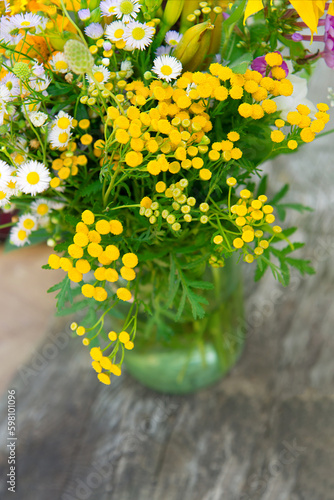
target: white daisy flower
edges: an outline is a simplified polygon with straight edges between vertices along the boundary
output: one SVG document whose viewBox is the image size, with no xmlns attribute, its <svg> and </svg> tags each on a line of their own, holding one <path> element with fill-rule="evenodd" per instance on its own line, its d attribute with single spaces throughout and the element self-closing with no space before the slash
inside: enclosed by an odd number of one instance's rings
<svg viewBox="0 0 334 500">
<path fill-rule="evenodd" d="M 51 178 L 50 174 L 47 168 L 42 163 L 32 160 L 30 160 L 21 165 L 17 170 L 17 184 L 19 188 L 22 192 L 26 194 L 30 194 L 33 196 L 48 189 Z"/>
<path fill-rule="evenodd" d="M 103 36 L 104 32 L 104 30 L 101 24 L 99 23 L 91 23 L 91 24 L 86 27 L 85 27 L 84 31 L 86 35 L 87 36 L 93 39 L 98 39 Z"/>
<path fill-rule="evenodd" d="M 32 89 L 38 92 L 42 92 L 44 96 L 46 94 L 44 93 L 43 93 L 48 87 L 50 85 L 51 81 L 49 77 L 45 75 L 44 77 L 33 77 L 29 79 L 29 84 Z"/>
<path fill-rule="evenodd" d="M 120 19 L 122 18 L 123 22 L 127 23 L 131 21 L 136 18 L 139 11 L 141 7 L 138 0 L 113 0 L 114 9 L 114 13 L 115 13 L 117 18 Z"/>
<path fill-rule="evenodd" d="M 70 131 L 65 131 L 55 126 L 54 126 L 49 134 L 49 140 L 53 148 L 62 148 L 67 146 L 69 142 L 71 135 Z"/>
<path fill-rule="evenodd" d="M 92 74 L 95 79 L 91 78 L 90 76 L 86 76 L 87 80 L 90 84 L 95 83 L 95 80 L 100 84 L 103 84 L 107 82 L 110 76 L 110 72 L 105 66 L 101 65 L 94 65 L 92 69 Z"/>
<path fill-rule="evenodd" d="M 45 79 L 46 75 L 45 70 L 43 64 L 39 64 L 36 62 L 35 62 L 31 69 L 32 75 L 33 75 L 38 78 L 43 79 Z"/>
<path fill-rule="evenodd" d="M 126 27 L 124 23 L 120 21 L 116 21 L 109 24 L 106 29 L 105 36 L 107 38 L 113 42 L 116 42 L 123 39 Z"/>
<path fill-rule="evenodd" d="M 37 229 L 38 225 L 37 217 L 34 215 L 29 213 L 20 216 L 17 224 L 19 228 L 23 229 L 27 232 L 28 236 L 32 231 L 34 231 Z"/>
<path fill-rule="evenodd" d="M 11 23 L 10 19 L 5 17 L 6 16 L 2 16 L 0 19 L 0 40 L 1 40 L 10 45 L 16 45 L 20 42 L 19 41 L 23 39 L 23 35 L 19 33 L 14 35 L 11 33 L 16 30 L 16 27 Z"/>
<path fill-rule="evenodd" d="M 69 132 L 72 127 L 73 129 L 72 121 L 73 123 L 73 117 L 72 117 L 67 113 L 63 111 L 60 111 L 53 121 L 52 124 L 53 127 L 56 127 L 62 131 L 64 131 Z"/>
<path fill-rule="evenodd" d="M 52 200 L 52 202 L 50 202 L 52 205 L 52 209 L 57 210 L 61 210 L 65 207 L 65 203 L 63 202 Z"/>
<path fill-rule="evenodd" d="M 10 194 L 5 190 L 0 190 L 0 207 L 2 207 L 8 204 L 10 198 Z"/>
<path fill-rule="evenodd" d="M 40 15 L 30 13 L 26 13 L 24 14 L 17 14 L 11 17 L 10 20 L 13 26 L 18 29 L 24 29 L 37 28 L 38 26 L 42 24 L 42 19 Z"/>
<path fill-rule="evenodd" d="M 34 111 L 28 115 L 32 123 L 35 127 L 40 127 L 44 124 L 48 117 L 48 115 L 42 112 Z"/>
<path fill-rule="evenodd" d="M 1 160 L 0 161 L 0 189 L 4 189 L 6 188 L 8 183 L 10 180 L 12 172 L 12 168 L 5 162 Z"/>
<path fill-rule="evenodd" d="M 5 12 L 6 15 L 9 15 L 11 11 L 10 1 L 8 0 L 4 0 L 4 4 Z"/>
<path fill-rule="evenodd" d="M 125 62 L 124 60 L 121 64 L 120 70 L 122 71 L 126 71 L 126 75 L 125 77 L 126 79 L 131 77 L 134 72 L 133 70 L 133 66 L 131 62 L 132 61 L 127 60 Z"/>
<path fill-rule="evenodd" d="M 69 71 L 69 67 L 67 61 L 63 52 L 57 52 L 57 53 L 53 55 L 49 62 L 54 72 L 59 73 L 66 73 Z"/>
<path fill-rule="evenodd" d="M 38 111 L 41 105 L 41 102 L 37 102 L 36 100 L 31 100 L 21 106 L 21 110 L 25 117 L 30 117 L 30 113 Z"/>
<path fill-rule="evenodd" d="M 42 16 L 41 18 L 41 22 L 36 29 L 36 32 L 35 30 L 34 35 L 38 35 L 44 33 L 46 29 L 46 26 L 49 20 L 48 18 Z"/>
<path fill-rule="evenodd" d="M 6 188 L 9 197 L 18 195 L 20 191 L 17 187 L 17 183 L 16 174 L 15 176 L 13 172 L 12 176 L 7 185 L 7 190 Z"/>
<path fill-rule="evenodd" d="M 155 58 L 154 63 L 152 70 L 161 79 L 165 80 L 169 82 L 174 79 L 175 79 L 181 74 L 182 70 L 182 65 L 180 61 L 174 57 L 167 55 L 163 55 Z"/>
<path fill-rule="evenodd" d="M 0 84 L 5 86 L 9 91 L 10 97 L 14 97 L 20 94 L 20 81 L 14 74 L 10 73 L 9 73 L 1 80 Z"/>
<path fill-rule="evenodd" d="M 114 1 L 112 0 L 103 0 L 100 4 L 101 15 L 104 16 L 109 17 L 115 15 L 115 8 Z"/>
<path fill-rule="evenodd" d="M 29 234 L 28 233 L 25 229 L 21 228 L 18 226 L 14 226 L 11 230 L 9 235 L 9 239 L 10 243 L 16 246 L 22 246 L 26 244 L 27 243 L 29 244 L 30 242 L 28 238 Z"/>
<path fill-rule="evenodd" d="M 6 105 L 11 99 L 10 92 L 8 89 L 5 85 L 0 85 L 0 125 L 2 125 L 4 120 L 4 117 L 7 112 Z"/>
<path fill-rule="evenodd" d="M 168 46 L 161 46 L 157 48 L 155 52 L 156 56 L 167 55 L 169 55 L 172 49 L 172 47 L 167 45 Z"/>
<path fill-rule="evenodd" d="M 167 32 L 165 36 L 165 41 L 169 46 L 174 47 L 178 45 L 178 44 L 181 40 L 183 35 L 179 33 L 176 31 L 171 30 Z"/>
<path fill-rule="evenodd" d="M 38 217 L 44 217 L 50 213 L 52 206 L 51 208 L 51 203 L 49 200 L 41 198 L 42 199 L 35 200 L 30 206 L 32 211 L 37 214 Z"/>
<path fill-rule="evenodd" d="M 127 24 L 125 29 L 124 36 L 124 40 L 128 45 L 134 49 L 144 50 L 151 43 L 155 30 L 151 27 L 136 21 L 132 21 Z"/>
<path fill-rule="evenodd" d="M 7 86 L 1 85 L 0 86 L 0 100 L 6 102 L 8 102 L 9 101 L 11 96 L 10 97 L 10 92 Z"/>
<path fill-rule="evenodd" d="M 88 9 L 82 9 L 78 11 L 78 16 L 81 21 L 86 21 L 90 18 L 91 14 L 90 10 Z"/>
</svg>

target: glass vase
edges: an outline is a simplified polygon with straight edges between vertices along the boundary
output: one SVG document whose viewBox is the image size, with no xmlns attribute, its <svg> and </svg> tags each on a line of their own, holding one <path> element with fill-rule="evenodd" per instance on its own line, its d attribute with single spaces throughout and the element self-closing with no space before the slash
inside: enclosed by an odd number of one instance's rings
<svg viewBox="0 0 334 500">
<path fill-rule="evenodd" d="M 195 320 L 185 313 L 178 322 L 173 321 L 173 313 L 163 319 L 163 329 L 168 327 L 169 337 L 161 334 L 154 321 L 154 315 L 140 314 L 138 318 L 137 331 L 134 349 L 126 353 L 124 362 L 128 372 L 145 386 L 163 393 L 176 394 L 182 394 L 194 392 L 217 381 L 226 374 L 239 358 L 244 343 L 243 324 L 243 297 L 240 267 L 231 257 L 222 268 L 207 267 L 203 274 L 202 279 L 213 284 L 212 289 L 199 291 L 208 303 L 204 306 L 206 314 L 202 319 Z"/>
</svg>

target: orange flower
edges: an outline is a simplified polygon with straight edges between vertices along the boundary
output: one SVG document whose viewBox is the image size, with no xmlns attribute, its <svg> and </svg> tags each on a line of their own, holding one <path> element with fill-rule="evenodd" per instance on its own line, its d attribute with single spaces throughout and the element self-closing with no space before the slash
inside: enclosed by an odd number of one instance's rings
<svg viewBox="0 0 334 500">
<path fill-rule="evenodd" d="M 30 62 L 29 58 L 24 56 L 28 56 L 31 58 L 35 58 L 41 63 L 46 62 L 49 56 L 49 50 L 47 45 L 45 41 L 42 37 L 38 36 L 27 35 L 25 39 L 21 40 L 16 47 L 16 51 L 13 55 L 17 61 L 22 62 Z"/>
</svg>

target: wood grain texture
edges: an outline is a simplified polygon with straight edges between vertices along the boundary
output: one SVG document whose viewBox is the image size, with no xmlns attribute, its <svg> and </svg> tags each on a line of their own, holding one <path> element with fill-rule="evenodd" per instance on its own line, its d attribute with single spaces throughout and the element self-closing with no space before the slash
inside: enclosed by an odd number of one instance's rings
<svg viewBox="0 0 334 500">
<path fill-rule="evenodd" d="M 70 339 L 68 320 L 55 320 L 47 338 L 30 360 L 20 368 L 9 387 L 17 389 L 18 430 L 18 489 L 15 499 L 24 500 L 334 500 L 334 477 L 332 470 L 334 459 L 334 362 L 334 309 L 333 305 L 334 277 L 334 239 L 332 209 L 334 198 L 334 176 L 331 159 L 333 152 L 332 142 L 326 138 L 297 155 L 278 159 L 273 164 L 265 166 L 273 175 L 272 183 L 293 182 L 291 199 L 299 197 L 315 206 L 315 212 L 296 216 L 290 220 L 302 226 L 298 235 L 308 243 L 302 256 L 309 256 L 317 269 L 317 275 L 303 278 L 293 273 L 291 285 L 285 290 L 268 275 L 258 284 L 252 284 L 250 267 L 245 267 L 248 329 L 246 347 L 240 360 L 228 376 L 212 387 L 190 396 L 164 396 L 144 388 L 126 374 L 107 387 L 100 385 L 90 367 L 87 352 L 76 339 Z M 6 466 L 6 397 L 0 403 L 0 498 L 9 498 L 5 482 Z"/>
</svg>

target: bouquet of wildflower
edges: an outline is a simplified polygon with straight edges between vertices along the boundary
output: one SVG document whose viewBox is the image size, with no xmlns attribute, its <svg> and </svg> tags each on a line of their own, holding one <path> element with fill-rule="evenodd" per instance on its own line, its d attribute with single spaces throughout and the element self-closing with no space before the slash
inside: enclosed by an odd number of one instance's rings
<svg viewBox="0 0 334 500">
<path fill-rule="evenodd" d="M 302 246 L 289 240 L 294 231 L 277 224 L 276 214 L 285 215 L 279 203 L 285 189 L 269 201 L 266 194 L 266 178 L 261 171 L 262 162 L 277 155 L 291 153 L 320 134 L 329 118 L 327 104 L 314 105 L 294 92 L 295 72 L 307 75 L 319 54 L 313 55 L 301 44 L 301 30 L 305 22 L 314 33 L 326 2 L 272 2 L 253 1 L 141 0 L 14 0 L 6 2 L 0 20 L 1 71 L 0 78 L 0 206 L 6 211 L 14 210 L 9 239 L 12 246 L 21 246 L 45 239 L 54 250 L 45 267 L 64 270 L 64 279 L 49 291 L 57 291 L 59 314 L 86 309 L 86 317 L 71 326 L 89 348 L 100 382 L 110 384 L 110 374 L 120 375 L 124 354 L 134 347 L 138 313 L 160 311 L 160 324 L 166 317 L 179 321 L 184 314 L 199 319 L 205 315 L 203 291 L 211 285 L 201 278 L 206 267 L 220 268 L 234 254 L 239 260 L 256 266 L 256 280 L 269 268 L 284 285 L 289 282 L 289 265 L 305 273 L 313 272 L 309 262 L 291 257 L 291 252 Z M 123 323 L 118 332 L 105 329 L 105 318 L 113 311 Z M 333 56 L 331 44 L 332 30 L 327 29 L 326 61 Z M 325 21 L 332 27 L 333 4 Z M 300 9 L 300 3 L 312 5 L 312 11 Z M 304 210 L 297 200 L 294 208 Z"/>
</svg>

